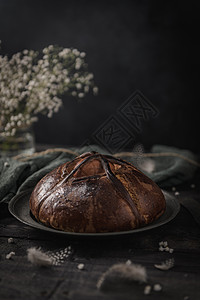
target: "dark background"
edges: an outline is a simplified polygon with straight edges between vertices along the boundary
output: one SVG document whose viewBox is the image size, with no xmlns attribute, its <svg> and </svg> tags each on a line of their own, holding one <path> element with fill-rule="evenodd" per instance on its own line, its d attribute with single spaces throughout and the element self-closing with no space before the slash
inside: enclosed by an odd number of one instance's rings
<svg viewBox="0 0 200 300">
<path fill-rule="evenodd" d="M 146 149 L 156 143 L 191 149 L 195 152 L 199 152 L 198 144 L 199 134 L 198 130 L 199 120 L 198 102 L 199 98 L 199 42 L 198 23 L 199 11 L 198 2 L 186 1 L 111 1 L 40 1 L 32 0 L 26 1 L 0 0 L 0 38 L 2 42 L 2 48 L 1 53 L 10 55 L 25 48 L 38 50 L 50 44 L 57 44 L 64 47 L 74 47 L 86 52 L 90 71 L 94 72 L 96 84 L 99 88 L 99 96 L 88 95 L 81 102 L 69 96 L 63 96 L 64 107 L 50 119 L 43 117 L 34 126 L 37 142 L 69 146 L 70 145 L 79 146 L 92 136 L 110 116 L 117 116 L 117 110 L 135 90 L 140 90 L 159 111 L 159 115 L 155 118 L 143 123 L 141 133 L 135 133 L 133 128 L 129 127 L 135 138 L 129 148 L 136 143 L 143 143 Z"/>
</svg>

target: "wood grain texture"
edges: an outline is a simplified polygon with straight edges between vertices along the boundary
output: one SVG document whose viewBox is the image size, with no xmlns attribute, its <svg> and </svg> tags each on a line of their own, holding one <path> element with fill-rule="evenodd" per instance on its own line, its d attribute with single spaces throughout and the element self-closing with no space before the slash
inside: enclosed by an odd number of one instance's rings
<svg viewBox="0 0 200 300">
<path fill-rule="evenodd" d="M 20 300 L 28 299 L 32 300 L 45 299 L 58 300 L 63 299 L 82 300 L 108 300 L 133 300 L 141 300 L 146 298 L 158 300 L 182 300 L 187 296 L 192 300 L 200 300 L 200 228 L 191 215 L 183 206 L 174 220 L 167 224 L 152 230 L 132 235 L 102 238 L 85 238 L 65 237 L 39 231 L 24 225 L 12 217 L 9 213 L 6 205 L 2 205 L 0 211 L 0 300 L 7 300 L 13 299 Z M 106 292 L 100 291 L 95 287 L 100 276 L 111 266 L 116 263 L 125 262 L 129 259 L 134 263 L 146 266 L 149 284 L 160 283 L 162 287 L 162 292 L 153 292 L 149 297 L 143 294 L 144 285 L 135 284 L 128 286 L 121 284 Z M 31 265 L 27 260 L 26 249 L 32 247 L 40 247 L 45 251 L 58 251 L 70 245 L 72 248 L 72 252 L 62 265 L 49 268 L 38 268 Z M 197 177 L 195 190 L 190 188 L 190 183 L 178 188 L 180 194 L 178 198 L 185 197 L 194 199 L 200 203 L 199 177 Z M 168 271 L 163 271 L 155 269 L 154 265 L 172 257 L 175 259 L 175 267 Z M 158 251 L 159 241 L 168 241 L 169 246 L 175 250 L 173 254 Z M 11 251 L 15 251 L 15 255 L 12 260 L 6 260 L 5 255 Z M 84 264 L 84 270 L 76 269 L 79 262 Z M 10 236 L 14 238 L 14 244 L 9 244 L 7 240 Z"/>
</svg>

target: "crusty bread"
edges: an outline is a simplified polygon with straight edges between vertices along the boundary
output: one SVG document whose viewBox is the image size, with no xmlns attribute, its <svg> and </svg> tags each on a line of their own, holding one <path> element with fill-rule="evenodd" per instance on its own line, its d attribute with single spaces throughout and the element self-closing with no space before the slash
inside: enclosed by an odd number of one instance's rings
<svg viewBox="0 0 200 300">
<path fill-rule="evenodd" d="M 158 186 L 149 178 L 131 164 L 125 161 L 109 155 L 103 155 L 96 152 L 89 152 L 81 155 L 73 160 L 62 165 L 52 171 L 42 178 L 33 191 L 30 200 L 30 208 L 32 213 L 36 219 L 46 225 L 63 231 L 85 233 L 116 232 L 130 230 L 149 224 L 155 220 L 164 213 L 166 204 L 162 192 Z"/>
</svg>

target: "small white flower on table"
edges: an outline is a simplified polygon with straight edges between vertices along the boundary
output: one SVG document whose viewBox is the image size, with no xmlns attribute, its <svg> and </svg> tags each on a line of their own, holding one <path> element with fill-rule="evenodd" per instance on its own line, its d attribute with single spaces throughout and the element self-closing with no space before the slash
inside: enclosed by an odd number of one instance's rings
<svg viewBox="0 0 200 300">
<path fill-rule="evenodd" d="M 85 264 L 81 263 L 77 265 L 77 267 L 79 270 L 83 270 L 84 269 L 84 265 Z"/>
</svg>

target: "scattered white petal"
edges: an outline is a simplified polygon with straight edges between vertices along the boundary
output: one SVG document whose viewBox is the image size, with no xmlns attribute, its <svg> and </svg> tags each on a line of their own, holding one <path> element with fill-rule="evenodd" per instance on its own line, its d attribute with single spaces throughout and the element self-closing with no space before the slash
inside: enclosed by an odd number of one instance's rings
<svg viewBox="0 0 200 300">
<path fill-rule="evenodd" d="M 9 167 L 10 166 L 8 162 L 4 162 L 4 167 Z"/>
<path fill-rule="evenodd" d="M 84 265 L 85 264 L 81 263 L 77 265 L 77 267 L 79 270 L 83 270 L 84 269 Z"/>
<path fill-rule="evenodd" d="M 6 259 L 11 259 L 13 255 L 14 257 L 15 253 L 16 252 L 10 252 L 10 253 L 6 255 Z"/>
<path fill-rule="evenodd" d="M 172 187 L 172 191 L 176 191 L 176 187 Z"/>
<path fill-rule="evenodd" d="M 167 247 L 168 246 L 168 242 L 166 241 L 164 241 L 163 244 L 164 247 Z"/>
<path fill-rule="evenodd" d="M 159 284 L 154 284 L 153 288 L 155 292 L 156 291 L 161 291 L 162 290 L 162 286 Z"/>
<path fill-rule="evenodd" d="M 9 238 L 8 239 L 8 243 L 10 244 L 14 243 L 14 239 L 11 237 Z"/>
<path fill-rule="evenodd" d="M 180 194 L 177 190 L 175 193 L 175 196 L 181 195 Z"/>
<path fill-rule="evenodd" d="M 165 260 L 167 261 L 160 263 L 162 264 L 155 264 L 154 267 L 161 270 L 168 270 L 174 267 L 174 259 L 172 258 L 173 259 Z"/>
<path fill-rule="evenodd" d="M 132 264 L 131 260 L 127 260 L 126 263 L 126 265 L 131 265 Z"/>
<path fill-rule="evenodd" d="M 144 294 L 147 295 L 149 295 L 151 291 L 151 289 L 152 289 L 150 285 L 146 285 L 148 286 L 145 286 L 144 290 Z"/>
</svg>

